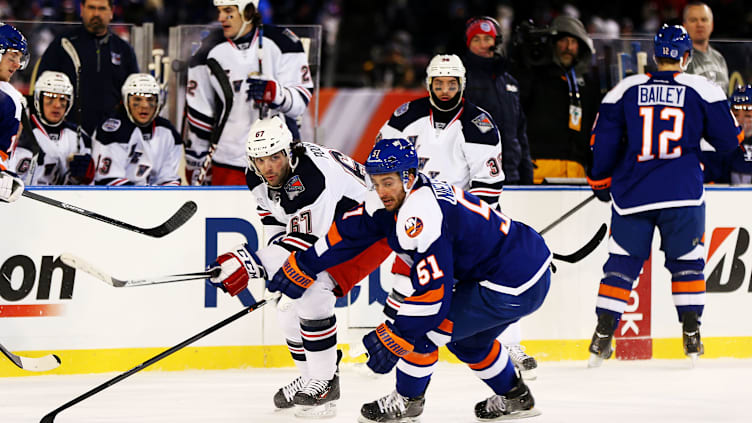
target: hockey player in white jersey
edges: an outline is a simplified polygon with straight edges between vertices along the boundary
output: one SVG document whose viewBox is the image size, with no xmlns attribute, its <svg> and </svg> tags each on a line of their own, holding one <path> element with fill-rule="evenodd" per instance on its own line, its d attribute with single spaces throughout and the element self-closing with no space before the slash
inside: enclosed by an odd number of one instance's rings
<svg viewBox="0 0 752 423">
<path fill-rule="evenodd" d="M 504 180 L 500 132 L 489 113 L 466 100 L 463 95 L 466 83 L 465 67 L 457 55 L 436 55 L 428 65 L 426 83 L 430 96 L 402 104 L 380 130 L 379 138 L 406 138 L 414 144 L 419 158 L 420 170 L 429 177 L 445 181 L 477 196 L 493 207 L 497 207 Z M 521 330 L 518 322 L 509 326 L 502 335 L 502 343 L 508 349 L 515 364 L 529 378 L 535 378 L 537 363 L 534 358 L 526 354 L 520 344 Z M 396 314 L 402 299 L 409 293 L 406 288 L 409 284 L 409 269 L 398 257 L 393 267 L 395 281 L 393 289 L 385 304 L 384 313 L 393 318 Z"/>
<path fill-rule="evenodd" d="M 66 120 L 73 103 L 73 86 L 65 73 L 46 71 L 37 78 L 34 91 L 34 111 L 29 118 L 30 128 L 25 128 L 21 135 L 16 149 L 10 161 L 10 167 L 29 185 L 88 185 L 94 180 L 94 164 L 91 154 L 91 139 L 85 132 L 79 131 L 77 125 Z"/>
<path fill-rule="evenodd" d="M 221 274 L 210 281 L 232 296 L 246 288 L 250 279 L 263 278 L 276 272 L 291 252 L 305 250 L 321 237 L 337 237 L 329 231 L 332 221 L 363 200 L 367 191 L 364 167 L 338 151 L 307 143 L 293 142 L 291 133 L 278 116 L 254 122 L 248 137 L 246 182 L 258 205 L 258 213 L 264 226 L 266 245 L 254 252 L 245 243 L 220 256 L 210 268 L 221 267 Z M 296 416 L 333 416 L 336 411 L 335 402 L 340 396 L 337 366 L 337 326 L 334 312 L 335 296 L 345 296 L 354 285 L 376 269 L 391 252 L 385 240 L 357 258 L 321 273 L 318 278 L 286 291 L 288 297 L 295 300 L 290 307 L 278 307 L 279 323 L 294 362 L 302 374 L 274 395 L 274 405 L 281 409 L 296 407 Z M 269 290 L 276 290 L 274 285 L 269 285 Z"/>
<path fill-rule="evenodd" d="M 219 14 L 218 21 L 223 27 L 210 33 L 202 42 L 201 48 L 192 56 L 189 64 L 186 102 L 189 133 L 186 145 L 186 168 L 190 182 L 195 185 L 202 165 L 211 154 L 211 185 L 242 185 L 244 181 L 245 161 L 244 156 L 246 136 L 252 123 L 259 118 L 260 109 L 269 107 L 273 115 L 279 114 L 293 118 L 303 114 L 311 97 L 313 83 L 302 43 L 292 31 L 271 25 L 261 25 L 261 16 L 258 12 L 258 0 L 213 0 Z M 202 183 L 207 185 L 208 177 Z"/>
<path fill-rule="evenodd" d="M 0 23 L 0 202 L 13 202 L 21 196 L 24 190 L 24 181 L 7 169 L 8 160 L 14 149 L 20 127 L 20 121 L 23 110 L 22 102 L 24 97 L 8 82 L 16 70 L 25 68 L 29 58 L 27 47 L 27 42 L 23 34 L 14 27 L 10 25 Z"/>
<path fill-rule="evenodd" d="M 123 104 L 99 125 L 93 136 L 92 149 L 96 165 L 95 184 L 103 185 L 180 185 L 179 167 L 183 151 L 181 138 L 171 123 L 158 115 L 162 101 L 162 89 L 153 76 L 145 73 L 138 73 L 129 75 L 122 88 Z"/>
</svg>

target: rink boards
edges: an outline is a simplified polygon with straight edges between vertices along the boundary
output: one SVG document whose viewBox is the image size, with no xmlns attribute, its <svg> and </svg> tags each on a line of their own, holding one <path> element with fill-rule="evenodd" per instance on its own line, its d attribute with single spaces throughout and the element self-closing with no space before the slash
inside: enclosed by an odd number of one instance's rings
<svg viewBox="0 0 752 423">
<path fill-rule="evenodd" d="M 145 228 L 161 224 L 188 199 L 198 203 L 198 213 L 182 227 L 164 238 L 152 238 L 118 228 L 25 198 L 0 208 L 5 227 L 0 270 L 11 277 L 10 285 L 0 281 L 0 340 L 7 348 L 33 356 L 56 352 L 64 364 L 52 373 L 66 374 L 126 370 L 210 326 L 261 298 L 264 290 L 260 282 L 236 299 L 196 281 L 130 288 L 114 288 L 80 272 L 65 267 L 57 258 L 64 252 L 80 255 L 118 279 L 135 279 L 200 271 L 220 253 L 243 241 L 258 246 L 263 237 L 252 196 L 245 188 L 179 188 L 169 189 L 40 189 L 36 192 Z M 707 357 L 752 357 L 752 326 L 743 316 L 752 295 L 749 208 L 751 189 L 714 187 L 707 189 L 706 274 L 708 294 L 702 329 Z M 522 320 L 524 346 L 541 361 L 583 359 L 595 324 L 594 307 L 607 247 L 605 240 L 592 254 L 576 264 L 558 263 L 549 294 L 540 311 Z M 291 366 L 291 361 L 277 326 L 274 307 L 263 307 L 154 366 L 164 370 Z M 671 297 L 670 279 L 655 237 L 652 262 L 637 287 L 624 318 L 631 324 L 618 329 L 637 343 L 647 342 L 654 358 L 681 358 L 680 329 Z M 586 188 L 506 188 L 500 204 L 506 214 L 540 230 L 591 194 Z M 391 283 L 387 265 L 361 283 L 349 297 L 338 301 L 337 314 L 340 342 L 344 347 L 381 321 L 382 304 Z M 609 223 L 610 207 L 595 200 L 545 235 L 549 247 L 557 253 L 570 254 L 584 245 L 602 223 Z M 0 362 L 0 376 L 24 375 L 5 361 Z"/>
</svg>

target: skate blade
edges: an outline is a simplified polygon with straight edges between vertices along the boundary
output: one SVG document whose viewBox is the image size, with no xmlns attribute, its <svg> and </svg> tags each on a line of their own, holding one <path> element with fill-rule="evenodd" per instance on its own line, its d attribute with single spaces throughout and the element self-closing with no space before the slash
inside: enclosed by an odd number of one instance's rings
<svg viewBox="0 0 752 423">
<path fill-rule="evenodd" d="M 588 362 L 588 368 L 596 368 L 601 366 L 604 360 L 605 359 L 596 354 L 591 353 Z"/>
<path fill-rule="evenodd" d="M 389 423 L 421 423 L 420 417 L 403 417 L 399 419 L 393 419 L 389 420 Z M 379 421 L 369 419 L 361 415 L 357 418 L 359 423 L 379 423 Z"/>
<path fill-rule="evenodd" d="M 331 418 L 336 416 L 336 402 L 332 401 L 318 406 L 305 406 L 295 405 L 295 416 L 305 418 Z"/>
<path fill-rule="evenodd" d="M 520 373 L 521 377 L 526 381 L 532 381 L 537 379 L 537 374 L 536 369 L 531 369 L 529 370 L 521 370 Z"/>
<path fill-rule="evenodd" d="M 695 367 L 700 355 L 699 353 L 688 353 L 686 354 L 689 359 L 690 363 L 690 367 L 693 368 Z"/>
<path fill-rule="evenodd" d="M 484 422 L 492 422 L 499 421 L 514 420 L 524 418 L 534 417 L 542 414 L 542 412 L 536 408 L 532 408 L 528 410 L 515 411 L 509 414 L 500 416 L 492 419 L 485 419 L 477 418 L 477 420 Z"/>
</svg>

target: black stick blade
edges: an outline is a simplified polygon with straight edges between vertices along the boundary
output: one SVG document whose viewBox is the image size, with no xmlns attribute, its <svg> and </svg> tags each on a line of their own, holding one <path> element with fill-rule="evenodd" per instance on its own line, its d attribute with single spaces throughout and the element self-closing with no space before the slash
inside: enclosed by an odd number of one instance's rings
<svg viewBox="0 0 752 423">
<path fill-rule="evenodd" d="M 590 241 L 577 251 L 569 255 L 563 255 L 555 253 L 553 255 L 554 259 L 570 263 L 576 263 L 583 259 L 595 250 L 600 243 L 604 238 L 607 232 L 607 225 L 603 223 Z"/>
<path fill-rule="evenodd" d="M 154 237 L 160 238 L 176 230 L 184 224 L 197 212 L 198 206 L 194 201 L 188 201 L 181 206 L 175 213 L 175 214 L 162 224 L 158 226 L 144 230 L 144 234 Z"/>
</svg>

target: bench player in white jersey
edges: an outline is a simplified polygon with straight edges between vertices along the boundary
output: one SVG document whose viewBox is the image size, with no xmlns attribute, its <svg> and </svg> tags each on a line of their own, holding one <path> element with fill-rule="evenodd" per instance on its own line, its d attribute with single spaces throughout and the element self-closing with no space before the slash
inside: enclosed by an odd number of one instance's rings
<svg viewBox="0 0 752 423">
<path fill-rule="evenodd" d="M 20 127 L 21 114 L 24 113 L 22 103 L 24 97 L 8 81 L 17 70 L 25 68 L 29 59 L 27 42 L 23 34 L 14 27 L 10 25 L 0 23 L 0 202 L 13 202 L 21 196 L 24 190 L 24 184 L 23 180 L 8 170 L 8 160 L 14 150 Z"/>
<path fill-rule="evenodd" d="M 541 236 L 523 223 L 512 220 L 472 194 L 444 182 L 431 179 L 417 171 L 418 159 L 412 144 L 404 139 L 382 139 L 376 143 L 365 165 L 374 186 L 363 203 L 336 220 L 326 237 L 319 239 L 312 248 L 291 255 L 269 284 L 269 288 L 286 293 L 303 280 L 310 280 L 321 271 L 358 255 L 366 248 L 386 237 L 388 244 L 407 259 L 410 267 L 412 294 L 406 298 L 393 322 L 387 321 L 365 336 L 363 342 L 369 354 L 367 366 L 377 373 L 387 373 L 397 366 L 396 390 L 387 396 L 363 405 L 359 422 L 417 422 L 423 410 L 424 396 L 439 347 L 444 345 L 472 370 L 495 394 L 476 404 L 473 412 L 480 421 L 493 421 L 537 415 L 532 394 L 518 375 L 505 350 L 496 338 L 509 324 L 539 309 L 548 291 L 552 255 Z"/>
<path fill-rule="evenodd" d="M 16 149 L 10 161 L 10 167 L 29 185 L 89 185 L 94 179 L 94 164 L 91 154 L 91 139 L 85 132 L 79 131 L 77 125 L 65 120 L 73 104 L 73 86 L 65 73 L 51 71 L 44 71 L 35 82 L 34 97 L 34 110 L 29 119 L 31 127 L 24 130 L 21 135 Z"/>
<path fill-rule="evenodd" d="M 190 181 L 194 184 L 202 164 L 211 150 L 211 145 L 216 143 L 216 149 L 211 157 L 211 184 L 216 185 L 244 185 L 245 160 L 244 156 L 246 136 L 252 123 L 259 118 L 258 106 L 262 103 L 271 107 L 271 113 L 295 118 L 303 114 L 311 97 L 313 83 L 302 43 L 292 31 L 271 25 L 261 25 L 261 16 L 258 12 L 258 0 L 213 0 L 219 12 L 218 20 L 223 27 L 209 34 L 189 62 L 186 103 L 189 134 L 186 144 L 186 167 Z"/>
<path fill-rule="evenodd" d="M 221 274 L 211 282 L 233 296 L 245 289 L 250 279 L 275 274 L 291 252 L 305 250 L 320 238 L 326 236 L 334 219 L 362 201 L 367 191 L 364 167 L 340 152 L 309 143 L 293 142 L 291 133 L 278 116 L 254 122 L 248 137 L 246 182 L 257 202 L 267 244 L 256 251 L 250 251 L 245 243 L 220 256 L 211 267 L 221 266 Z M 290 307 L 278 307 L 279 323 L 292 357 L 301 375 L 274 394 L 274 405 L 281 409 L 295 407 L 298 416 L 332 416 L 336 411 L 335 402 L 340 395 L 337 367 L 337 324 L 334 312 L 335 296 L 344 296 L 357 283 L 373 271 L 392 252 L 383 240 L 354 260 L 321 273 L 307 288 L 300 287 L 286 292 L 287 297 L 295 300 Z"/>
<path fill-rule="evenodd" d="M 679 321 L 682 325 L 684 353 L 693 359 L 704 353 L 699 328 L 705 301 L 704 256 L 705 214 L 703 174 L 700 164 L 700 139 L 704 137 L 719 153 L 736 149 L 743 138 L 743 132 L 729 110 L 726 96 L 718 86 L 701 76 L 683 73 L 692 55 L 692 42 L 684 27 L 663 25 L 654 38 L 654 59 L 659 67 L 656 73 L 626 77 L 604 97 L 591 137 L 593 162 L 588 179 L 597 197 L 604 201 L 613 201 L 608 260 L 605 264 L 596 304 L 598 322 L 589 349 L 591 356 L 589 366 L 598 366 L 611 355 L 613 334 L 628 303 L 633 284 L 639 275 L 645 260 L 649 257 L 654 230 L 658 228 L 661 235 L 661 249 L 665 254 L 665 266 L 671 274 L 671 290 Z"/>
<path fill-rule="evenodd" d="M 379 138 L 404 138 L 414 142 L 419 159 L 420 171 L 430 177 L 448 182 L 481 198 L 493 208 L 497 207 L 504 179 L 500 133 L 496 124 L 488 113 L 465 99 L 463 95 L 466 83 L 466 72 L 461 59 L 455 55 L 436 55 L 428 64 L 426 82 L 430 96 L 405 103 L 399 107 L 381 129 Z M 509 326 L 501 336 L 502 344 L 507 348 L 514 363 L 530 379 L 534 379 L 537 363 L 534 358 L 526 354 L 521 344 L 521 325 L 517 322 Z M 402 299 L 408 294 L 409 279 L 408 268 L 398 257 L 393 267 L 396 283 L 385 304 L 385 314 L 393 318 Z"/>
<path fill-rule="evenodd" d="M 158 115 L 162 101 L 162 91 L 160 86 L 152 75 L 144 73 L 130 74 L 122 88 L 123 104 L 99 125 L 93 136 L 92 150 L 96 165 L 95 185 L 180 185 L 179 167 L 183 151 L 181 138 L 171 123 Z"/>
</svg>

